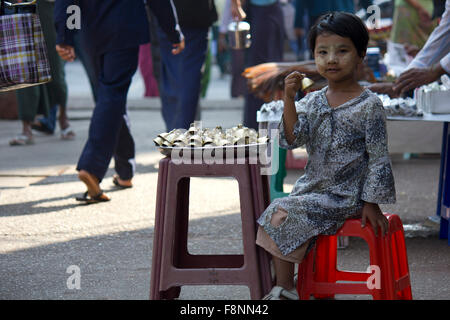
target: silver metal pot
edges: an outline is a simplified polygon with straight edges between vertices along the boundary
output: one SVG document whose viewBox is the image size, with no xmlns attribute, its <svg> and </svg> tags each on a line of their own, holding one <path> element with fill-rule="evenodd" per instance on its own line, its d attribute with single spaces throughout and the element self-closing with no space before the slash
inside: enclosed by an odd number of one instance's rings
<svg viewBox="0 0 450 320">
<path fill-rule="evenodd" d="M 243 21 L 239 21 L 237 22 L 233 22 L 228 25 L 228 40 L 229 44 L 232 49 L 242 49 L 249 48 L 251 44 L 250 26 L 247 22 Z"/>
</svg>

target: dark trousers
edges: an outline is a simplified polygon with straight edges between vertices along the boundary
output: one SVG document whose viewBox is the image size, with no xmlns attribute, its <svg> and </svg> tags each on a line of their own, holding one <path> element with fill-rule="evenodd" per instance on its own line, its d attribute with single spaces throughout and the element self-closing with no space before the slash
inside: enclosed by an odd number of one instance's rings
<svg viewBox="0 0 450 320">
<path fill-rule="evenodd" d="M 262 6 L 250 5 L 249 12 L 249 22 L 251 26 L 251 36 L 252 42 L 249 50 L 248 61 L 248 65 L 252 66 L 268 62 L 279 62 L 283 60 L 284 30 L 284 22 L 283 13 L 280 5 L 278 2 L 272 5 Z M 258 125 L 256 118 L 257 112 L 265 101 L 257 98 L 252 94 L 247 92 L 245 101 L 244 116 L 244 125 L 250 128 L 258 129 Z"/>
<path fill-rule="evenodd" d="M 208 28 L 183 28 L 182 31 L 185 37 L 186 47 L 179 55 L 172 55 L 171 50 L 173 49 L 172 44 L 162 30 L 158 27 L 158 37 L 160 45 L 161 61 L 160 95 L 162 104 L 162 115 L 166 125 L 166 130 L 169 131 L 175 128 L 183 128 L 188 129 L 190 124 L 194 122 L 199 101 L 202 75 L 201 70 L 205 61 L 208 42 Z"/>
<path fill-rule="evenodd" d="M 97 97 L 96 105 L 93 112 L 89 129 L 89 136 L 78 162 L 77 170 L 85 170 L 94 175 L 101 181 L 105 175 L 112 157 L 115 161 L 115 169 L 121 179 L 131 179 L 134 174 L 134 165 L 135 147 L 133 138 L 131 134 L 127 114 L 126 104 L 128 91 L 133 76 L 137 69 L 139 46 L 100 54 L 93 52 L 87 52 L 94 68 L 95 76 L 98 80 L 96 89 Z"/>
</svg>

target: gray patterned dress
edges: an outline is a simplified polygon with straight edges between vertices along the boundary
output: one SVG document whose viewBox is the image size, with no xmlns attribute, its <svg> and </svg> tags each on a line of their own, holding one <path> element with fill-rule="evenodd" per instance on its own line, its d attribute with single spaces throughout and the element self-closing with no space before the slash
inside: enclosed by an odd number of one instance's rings
<svg viewBox="0 0 450 320">
<path fill-rule="evenodd" d="M 297 180 L 289 196 L 276 199 L 271 203 L 258 220 L 260 224 L 285 256 L 311 238 L 310 248 L 318 234 L 333 235 L 348 218 L 358 217 L 364 201 L 374 203 L 395 203 L 395 185 L 387 145 L 386 118 L 381 100 L 374 93 L 367 89 L 359 96 L 335 108 L 329 106 L 326 96 L 327 86 L 321 90 L 311 93 L 296 103 L 298 119 L 294 127 L 295 140 L 290 146 L 286 140 L 282 120 L 280 124 L 280 146 L 287 149 L 292 149 L 305 145 L 308 153 L 308 161 L 304 175 Z M 286 220 L 276 227 L 270 224 L 272 215 L 280 207 L 289 213 Z"/>
</svg>

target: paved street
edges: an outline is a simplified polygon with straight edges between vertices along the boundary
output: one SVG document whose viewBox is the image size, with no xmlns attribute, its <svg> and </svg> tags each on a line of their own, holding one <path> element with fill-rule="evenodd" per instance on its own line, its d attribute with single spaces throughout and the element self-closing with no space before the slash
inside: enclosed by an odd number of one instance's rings
<svg viewBox="0 0 450 320">
<path fill-rule="evenodd" d="M 93 105 L 79 66 L 70 65 L 67 78 L 71 90 L 69 114 L 77 138 L 72 141 L 59 140 L 59 130 L 52 136 L 38 135 L 34 145 L 23 147 L 10 147 L 7 141 L 22 129 L 18 121 L 0 120 L 0 299 L 148 299 L 149 293 L 158 164 L 162 157 L 151 140 L 164 129 L 158 98 L 142 99 L 142 85 L 138 74 L 133 82 L 129 102 L 131 123 L 137 151 L 137 165 L 133 189 L 115 191 L 112 182 L 113 166 L 100 186 L 113 198 L 110 202 L 86 206 L 76 202 L 74 197 L 85 191 L 82 183 L 78 181 L 75 166 L 86 138 Z M 450 299 L 450 249 L 446 241 L 438 239 L 438 225 L 428 218 L 435 215 L 436 199 L 440 159 L 438 154 L 428 153 L 405 161 L 402 154 L 393 154 L 392 158 L 397 191 L 397 204 L 382 207 L 384 211 L 398 214 L 404 223 L 407 236 L 407 246 L 413 293 L 415 299 Z M 189 238 L 190 253 L 242 253 L 240 216 L 237 182 L 227 178 L 196 178 L 191 181 Z M 220 79 L 215 69 L 207 97 L 201 101 L 203 127 L 231 127 L 241 122 L 243 100 L 230 100 L 228 92 L 229 78 Z M 182 289 L 180 299 L 250 299 L 249 290 L 242 286 L 187 286 Z M 349 247 L 339 251 L 339 265 L 343 268 L 354 268 L 365 271 L 368 265 L 367 247 L 363 241 L 351 238 Z M 81 277 L 80 288 L 71 288 L 68 270 L 72 265 L 79 269 Z M 290 190 L 302 170 L 289 170 L 284 189 Z M 352 299 L 361 297 L 343 296 Z"/>
</svg>

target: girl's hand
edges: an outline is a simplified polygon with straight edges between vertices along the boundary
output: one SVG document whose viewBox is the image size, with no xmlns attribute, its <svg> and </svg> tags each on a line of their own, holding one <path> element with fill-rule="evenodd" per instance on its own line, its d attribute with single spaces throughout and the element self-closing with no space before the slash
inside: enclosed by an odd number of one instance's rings
<svg viewBox="0 0 450 320">
<path fill-rule="evenodd" d="M 285 86 L 284 90 L 284 94 L 287 99 L 295 99 L 295 96 L 300 89 L 302 84 L 302 80 L 305 76 L 300 73 L 301 72 L 295 71 L 291 73 L 286 77 L 284 82 Z"/>
<path fill-rule="evenodd" d="M 384 237 L 388 231 L 389 224 L 387 218 L 383 214 L 377 204 L 371 203 L 366 202 L 363 207 L 362 212 L 362 221 L 361 226 L 364 228 L 366 225 L 366 220 L 368 219 L 374 230 L 376 236 L 378 236 L 378 228 L 379 226 Z"/>
</svg>

